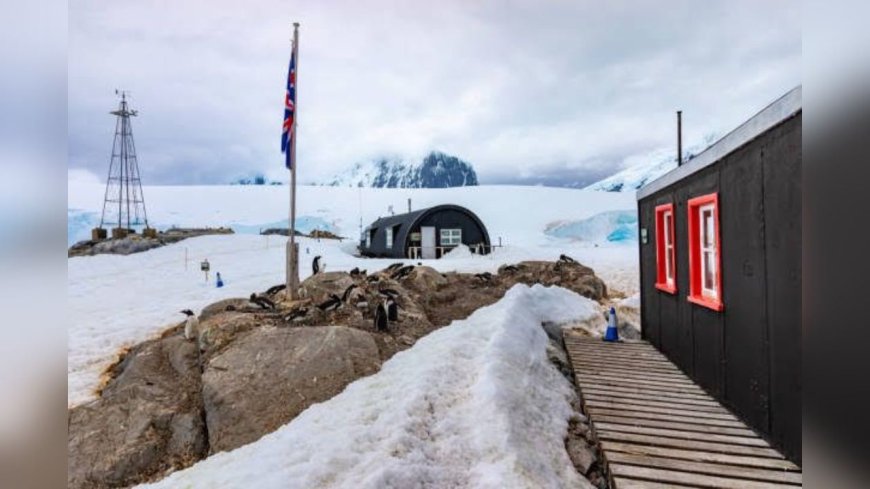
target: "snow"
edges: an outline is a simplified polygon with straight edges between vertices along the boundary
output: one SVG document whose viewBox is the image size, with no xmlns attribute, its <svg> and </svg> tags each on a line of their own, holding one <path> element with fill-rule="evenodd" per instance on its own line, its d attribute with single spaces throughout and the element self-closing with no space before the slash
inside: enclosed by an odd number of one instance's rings
<svg viewBox="0 0 870 489">
<path fill-rule="evenodd" d="M 212 456 L 145 488 L 204 487 L 312 488 L 453 487 L 497 488 L 508 487 L 593 487 L 575 471 L 565 449 L 563 440 L 572 411 L 573 387 L 547 359 L 545 350 L 549 340 L 540 324 L 546 321 L 564 323 L 582 318 L 591 301 L 562 288 L 518 285 L 509 290 L 502 300 L 421 339 L 410 349 L 393 356 L 377 374 L 356 381 L 331 400 L 310 407 L 291 422 L 254 443 Z"/>
<path fill-rule="evenodd" d="M 181 309 L 199 310 L 210 303 L 230 297 L 244 297 L 284 281 L 285 237 L 254 234 L 202 236 L 138 254 L 124 256 L 102 255 L 68 259 L 68 405 L 73 406 L 93 399 L 103 371 L 117 360 L 120 350 L 152 337 L 182 321 Z M 397 261 L 368 259 L 353 255 L 361 221 L 366 225 L 385 213 L 389 205 L 401 210 L 410 197 L 416 209 L 450 202 L 470 208 L 483 220 L 495 245 L 501 240 L 505 246 L 486 256 L 458 256 L 441 260 L 417 260 L 440 271 L 496 272 L 499 266 L 524 260 L 556 260 L 562 252 L 593 268 L 609 287 L 630 295 L 637 291 L 637 247 L 607 243 L 601 245 L 545 235 L 545 230 L 556 222 L 579 221 L 610 210 L 632 212 L 636 205 L 633 195 L 544 187 L 485 186 L 442 189 L 385 189 L 299 186 L 298 216 L 352 239 L 343 241 L 300 239 L 301 280 L 309 276 L 311 259 L 318 254 L 331 272 L 358 267 L 376 271 Z M 144 190 L 149 219 L 157 228 L 176 226 L 233 226 L 241 232 L 252 233 L 287 218 L 287 188 L 275 186 L 146 186 Z M 68 225 L 71 234 L 88 236 L 94 215 L 98 221 L 104 189 L 97 180 L 70 175 L 68 187 Z M 211 282 L 206 284 L 198 263 L 207 258 L 211 264 Z M 221 272 L 226 285 L 219 289 L 214 286 L 214 272 Z"/>
<path fill-rule="evenodd" d="M 611 176 L 586 187 L 587 190 L 595 190 L 611 192 L 625 192 L 633 194 L 635 190 L 660 177 L 677 167 L 676 159 L 672 156 L 657 157 L 652 156 L 649 161 L 629 167 Z"/>
</svg>

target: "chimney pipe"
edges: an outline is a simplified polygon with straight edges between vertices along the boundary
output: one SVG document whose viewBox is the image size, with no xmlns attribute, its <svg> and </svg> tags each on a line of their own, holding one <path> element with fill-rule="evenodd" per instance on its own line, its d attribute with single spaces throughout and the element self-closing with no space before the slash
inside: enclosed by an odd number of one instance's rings
<svg viewBox="0 0 870 489">
<path fill-rule="evenodd" d="M 681 166 L 683 164 L 682 145 L 682 111 L 678 109 L 677 114 L 677 150 L 678 154 L 677 156 L 678 166 Z"/>
</svg>

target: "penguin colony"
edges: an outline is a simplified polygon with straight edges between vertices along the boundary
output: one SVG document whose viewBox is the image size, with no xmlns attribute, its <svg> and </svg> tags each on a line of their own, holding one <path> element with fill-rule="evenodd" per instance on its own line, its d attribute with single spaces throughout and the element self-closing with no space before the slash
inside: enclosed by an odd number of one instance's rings
<svg viewBox="0 0 870 489">
<path fill-rule="evenodd" d="M 389 330 L 389 323 L 399 321 L 399 303 L 400 293 L 394 289 L 378 285 L 385 278 L 401 281 L 408 277 L 417 266 L 398 262 L 390 265 L 381 271 L 368 275 L 367 271 L 356 267 L 349 271 L 350 276 L 359 281 L 348 286 L 340 296 L 333 293 L 326 300 L 314 306 L 320 311 L 325 312 L 336 311 L 349 304 L 360 309 L 369 309 L 369 298 L 365 296 L 364 289 L 370 287 L 375 288 L 377 305 L 374 309 L 373 326 L 376 331 L 385 332 Z M 242 311 L 277 311 L 278 307 L 272 299 L 276 294 L 286 289 L 286 284 L 279 284 L 268 288 L 263 294 L 251 293 L 247 305 Z M 199 323 L 196 315 L 189 308 L 180 312 L 185 314 L 184 335 L 186 339 L 191 340 L 198 337 Z M 281 316 L 285 323 L 294 323 L 304 320 L 311 309 L 300 304 Z M 474 274 L 475 279 L 483 285 L 491 285 L 496 278 L 490 271 Z M 317 255 L 312 262 L 312 274 L 322 273 L 321 256 Z M 557 263 L 557 269 L 560 264 L 577 264 L 576 260 L 562 253 Z M 512 274 L 520 272 L 520 267 L 513 265 L 505 265 L 499 271 Z M 225 310 L 230 311 L 238 310 L 236 306 L 228 305 Z"/>
</svg>

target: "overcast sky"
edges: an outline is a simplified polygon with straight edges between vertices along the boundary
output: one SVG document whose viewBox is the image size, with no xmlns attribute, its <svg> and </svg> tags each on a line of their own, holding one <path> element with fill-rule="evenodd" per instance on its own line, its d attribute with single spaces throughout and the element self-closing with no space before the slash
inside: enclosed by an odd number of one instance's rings
<svg viewBox="0 0 870 489">
<path fill-rule="evenodd" d="M 85 168 L 105 178 L 114 128 L 115 87 L 132 91 L 131 105 L 141 113 L 132 123 L 145 184 L 222 183 L 259 171 L 274 179 L 287 179 L 279 144 L 292 21 L 301 22 L 298 86 L 299 178 L 304 182 L 323 180 L 356 162 L 383 155 L 415 157 L 435 148 L 473 163 L 482 183 L 590 182 L 675 145 L 675 109 L 684 110 L 684 138 L 689 146 L 710 134 L 723 134 L 801 82 L 800 2 L 788 0 L 742 1 L 444 1 L 305 1 L 245 2 L 240 1 L 77 1 L 69 4 L 69 168 Z"/>
</svg>

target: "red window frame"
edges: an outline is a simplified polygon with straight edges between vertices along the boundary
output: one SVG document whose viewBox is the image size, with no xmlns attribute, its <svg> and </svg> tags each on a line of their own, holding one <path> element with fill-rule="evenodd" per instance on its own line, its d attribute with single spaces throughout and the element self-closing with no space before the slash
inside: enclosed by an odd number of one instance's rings
<svg viewBox="0 0 870 489">
<path fill-rule="evenodd" d="M 676 282 L 675 237 L 675 220 L 673 204 L 666 204 L 655 207 L 656 270 L 656 280 L 655 287 L 660 290 L 672 294 L 676 294 L 677 290 Z M 667 260 L 670 259 L 673 275 L 670 282 L 668 281 L 667 270 Z M 666 234 L 665 218 L 670 217 L 670 222 Z"/>
<path fill-rule="evenodd" d="M 689 302 L 717 311 L 721 311 L 725 308 L 722 299 L 722 252 L 720 234 L 719 205 L 717 192 L 689 199 L 688 204 L 689 261 L 690 292 L 687 298 Z M 712 206 L 712 215 L 714 227 L 715 265 L 715 272 L 714 289 L 705 289 L 702 285 L 703 266 L 701 262 L 702 248 L 701 237 L 700 208 Z M 713 290 L 712 295 L 708 290 Z"/>
</svg>

